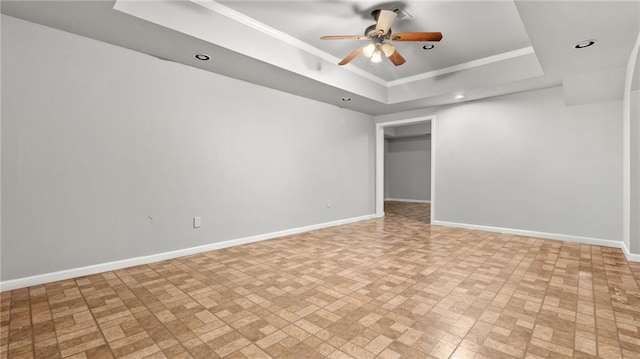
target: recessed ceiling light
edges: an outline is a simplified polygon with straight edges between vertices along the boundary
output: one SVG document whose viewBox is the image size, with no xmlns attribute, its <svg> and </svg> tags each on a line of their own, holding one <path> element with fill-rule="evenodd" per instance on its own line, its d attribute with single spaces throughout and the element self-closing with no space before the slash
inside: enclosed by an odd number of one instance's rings
<svg viewBox="0 0 640 359">
<path fill-rule="evenodd" d="M 349 97 L 343 97 L 341 100 L 345 102 L 347 102 L 351 101 L 351 98 Z"/>
<path fill-rule="evenodd" d="M 466 98 L 465 97 L 463 94 L 459 94 L 455 96 L 454 99 L 458 100 Z"/>
<path fill-rule="evenodd" d="M 424 45 L 422 48 L 425 50 L 430 50 L 436 47 L 435 46 L 434 44 L 426 44 L 428 45 Z"/>
<path fill-rule="evenodd" d="M 202 61 L 206 61 L 210 59 L 210 56 L 205 54 L 197 54 L 196 53 L 195 58 Z"/>
<path fill-rule="evenodd" d="M 581 41 L 574 45 L 574 48 L 577 49 L 581 49 L 589 47 L 593 45 L 598 41 L 595 40 L 583 40 L 585 41 Z"/>
</svg>

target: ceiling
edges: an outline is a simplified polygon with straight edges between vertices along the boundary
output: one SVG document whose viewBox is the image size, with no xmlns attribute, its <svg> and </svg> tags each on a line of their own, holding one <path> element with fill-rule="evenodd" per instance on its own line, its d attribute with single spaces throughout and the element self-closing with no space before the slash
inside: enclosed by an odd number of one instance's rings
<svg viewBox="0 0 640 359">
<path fill-rule="evenodd" d="M 184 64 L 373 115 L 378 115 L 547 87 L 563 85 L 566 104 L 573 105 L 622 98 L 626 64 L 640 29 L 640 1 L 415 1 L 381 2 L 329 0 L 325 1 L 217 1 L 209 0 L 95 1 L 1 1 L 1 13 L 142 52 L 162 59 Z M 351 64 L 341 67 L 336 62 L 363 44 L 359 41 L 324 41 L 319 38 L 324 35 L 361 35 L 366 27 L 374 23 L 369 13 L 376 8 L 399 9 L 411 15 L 393 22 L 392 32 L 441 31 L 444 38 L 431 50 L 423 50 L 424 43 L 393 43 L 408 62 L 396 68 L 389 60 L 373 65 L 363 56 L 358 56 Z M 585 39 L 598 39 L 596 46 L 580 50 L 573 49 L 574 44 Z M 204 52 L 212 57 L 209 61 L 197 61 L 193 55 Z M 461 93 L 465 99 L 455 99 Z"/>
<path fill-rule="evenodd" d="M 357 57 L 351 64 L 387 81 L 396 80 L 484 58 L 530 47 L 529 40 L 514 3 L 509 1 L 475 2 L 444 1 L 390 2 L 383 5 L 379 2 L 311 2 L 275 1 L 266 6 L 264 1 L 218 1 L 224 5 L 341 59 L 364 43 L 359 41 L 320 41 L 320 35 L 363 35 L 366 27 L 376 23 L 371 16 L 371 11 L 382 7 L 386 9 L 401 9 L 412 16 L 395 20 L 392 29 L 394 33 L 421 31 L 438 31 L 444 34 L 444 41 L 435 44 L 436 48 L 425 52 L 422 42 L 399 42 L 393 43 L 408 61 L 404 65 L 397 67 L 386 61 L 375 65 L 363 56 Z M 499 39 L 499 41 L 486 41 L 489 39 Z M 485 16 L 476 16 L 481 13 Z"/>
</svg>

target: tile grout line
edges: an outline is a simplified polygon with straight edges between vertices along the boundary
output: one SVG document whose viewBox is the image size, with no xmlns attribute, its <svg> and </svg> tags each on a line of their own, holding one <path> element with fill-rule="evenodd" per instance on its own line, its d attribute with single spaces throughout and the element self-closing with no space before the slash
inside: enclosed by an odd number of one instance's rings
<svg viewBox="0 0 640 359">
<path fill-rule="evenodd" d="M 87 308 L 87 311 L 91 314 L 91 318 L 95 322 L 96 328 L 100 334 L 100 336 L 104 341 L 105 345 L 109 346 L 109 351 L 114 358 L 116 357 L 111 349 L 109 343 L 102 332 L 102 329 L 98 323 L 98 321 L 94 315 L 84 295 L 80 289 L 80 285 L 78 285 L 78 279 L 90 277 L 89 276 L 85 276 L 83 277 L 71 278 L 73 282 L 75 288 L 78 289 L 78 292 L 82 298 L 82 302 L 84 303 Z M 58 336 L 56 333 L 56 341 L 58 344 L 58 349 L 62 352 L 59 348 L 60 343 L 58 341 Z M 54 322 L 54 327 L 56 327 L 55 324 Z M 53 314 L 52 319 L 53 321 Z M 75 317 L 74 320 L 75 323 Z M 63 282 L 65 281 L 60 281 Z M 57 334 L 57 329 L 56 332 Z"/>
<path fill-rule="evenodd" d="M 7 335 L 6 350 L 6 354 L 5 358 L 9 359 L 10 350 L 9 349 L 11 330 L 11 317 L 13 298 L 13 293 L 14 292 L 10 291 L 8 292 L 4 292 L 9 294 L 10 295 L 10 299 L 8 301 L 8 308 L 7 329 Z M 0 292 L 0 297 L 2 294 L 2 292 Z"/>
<path fill-rule="evenodd" d="M 545 244 L 543 240 L 538 247 L 536 253 L 531 260 L 531 264 L 530 262 L 526 269 L 532 268 L 530 267 L 535 263 L 535 259 L 539 254 L 539 249 Z M 532 238 L 533 242 L 529 248 L 527 252 L 528 254 L 532 248 L 534 248 L 539 240 L 539 239 L 532 237 L 525 237 L 528 238 Z M 531 340 L 529 339 L 526 344 L 524 350 L 523 354 L 525 355 L 527 354 L 529 345 Z M 537 312 L 534 319 L 534 327 L 531 334 L 533 337 L 533 332 L 535 329 L 535 325 L 537 318 Z M 511 277 L 510 275 L 503 285 L 500 290 L 506 285 Z M 522 262 L 527 256 L 525 255 L 519 263 L 518 268 Z M 518 279 L 518 283 L 520 282 L 522 278 Z M 541 302 L 540 309 L 543 307 Z M 543 296 L 542 302 L 544 302 L 544 298 Z M 492 327 L 496 325 L 492 323 Z M 501 312 L 504 312 L 504 308 Z M 513 236 L 516 237 L 521 237 L 519 236 Z M 500 291 L 496 292 L 499 293 Z"/>
<path fill-rule="evenodd" d="M 150 314 L 154 316 L 161 324 L 163 328 L 167 330 L 170 334 L 173 339 L 178 343 L 191 355 L 193 355 L 189 348 L 185 347 L 182 341 L 177 338 L 166 326 L 164 322 L 163 322 L 156 316 L 154 311 L 149 308 L 145 303 L 138 295 L 122 278 L 116 271 L 111 271 L 114 275 L 122 284 L 124 286 L 133 293 L 133 294 Z M 127 269 L 134 268 L 146 268 L 152 271 L 162 278 L 166 280 L 167 279 L 157 273 L 157 271 L 152 268 L 147 264 L 143 264 L 145 265 L 136 266 L 128 268 L 124 268 L 117 271 L 123 271 L 128 273 Z M 165 353 L 165 349 L 161 348 L 158 344 L 155 339 L 148 336 L 153 340 L 154 344 L 158 345 L 164 356 Z M 134 318 L 138 321 L 138 319 L 134 314 Z M 143 327 L 146 333 L 148 329 Z M 111 348 L 111 344 L 107 342 L 110 348 Z M 140 283 L 137 280 L 136 278 L 136 283 Z M 115 354 L 113 358 L 117 358 Z M 126 309 L 129 309 L 128 305 Z"/>
<path fill-rule="evenodd" d="M 468 255 L 468 252 L 472 251 L 484 243 L 480 242 L 472 246 L 463 252 L 458 255 L 453 257 L 453 259 L 448 260 L 441 265 L 440 267 L 444 266 L 451 263 L 456 259 Z M 441 303 L 445 300 L 447 295 L 451 293 L 455 289 L 451 289 L 432 307 L 434 307 Z M 479 265 L 475 270 L 466 276 L 459 282 L 461 283 L 468 278 L 480 268 Z M 462 341 L 463 341 L 467 334 L 457 343 L 455 348 L 452 350 L 451 354 L 453 354 L 457 349 Z M 511 240 L 506 240 L 501 246 L 499 250 L 503 249 L 509 242 Z M 481 263 L 485 264 L 487 261 L 491 258 L 489 258 Z M 425 353 L 423 354 L 429 355 L 429 353 Z M 433 272 L 432 275 L 437 272 Z M 429 223 L 429 227 L 431 226 Z"/>
<path fill-rule="evenodd" d="M 29 299 L 30 320 L 32 339 L 32 352 L 34 356 L 37 356 L 37 353 L 35 345 L 36 341 L 35 334 L 35 326 L 33 322 L 33 306 L 31 292 L 33 289 L 33 287 L 29 287 L 27 288 Z M 59 345 L 58 340 L 56 335 L 56 345 Z M 48 296 L 47 298 L 47 304 L 49 303 Z M 52 320 L 53 322 L 53 317 Z"/>
<path fill-rule="evenodd" d="M 618 326 L 618 316 L 617 312 L 614 308 L 615 303 L 611 300 L 611 305 L 613 317 L 614 322 L 616 331 L 616 337 L 619 343 L 623 343 L 620 339 L 620 329 Z M 609 282 L 609 277 L 606 265 L 605 264 L 604 269 L 605 275 L 607 279 L 607 285 Z M 620 353 L 624 358 L 624 349 L 621 344 L 620 348 Z M 624 288 L 624 283 L 620 277 L 619 285 Z M 610 299 L 611 295 L 609 285 L 608 285 L 609 291 L 608 291 Z M 628 264 L 628 263 L 623 256 L 623 261 Z M 634 285 L 638 288 L 637 284 L 634 280 Z M 630 270 L 633 280 L 635 278 Z M 625 292 L 626 294 L 626 289 Z"/>
<path fill-rule="evenodd" d="M 166 326 L 164 322 L 160 321 L 160 322 L 165 329 L 170 332 L 172 337 L 185 348 L 185 349 L 190 355 L 194 355 L 190 348 L 186 348 L 183 344 Z M 242 337 L 245 336 L 239 332 L 222 318 L 218 317 L 215 313 L 212 313 L 215 317 L 223 322 L 227 326 L 232 329 L 232 331 L 238 334 Z M 191 299 L 197 303 L 200 303 L 189 294 L 172 283 L 168 281 L 173 287 L 179 290 L 183 294 Z M 146 264 L 141 267 L 145 267 L 152 271 L 160 277 L 166 280 L 166 278 L 162 275 L 155 269 L 147 264 Z M 138 296 L 134 291 L 132 291 L 134 294 L 140 301 L 144 306 L 150 313 L 155 316 L 155 314 Z M 250 340 L 250 344 L 248 344 L 237 350 L 239 351 L 254 343 Z M 201 340 L 199 336 L 194 333 L 195 337 L 202 341 L 203 344 L 208 346 L 205 342 Z M 127 288 L 131 289 L 124 281 L 123 283 Z M 233 289 L 226 286 L 227 285 L 222 284 L 226 288 L 231 290 Z M 176 319 L 185 324 L 180 318 L 176 317 Z M 115 275 L 122 281 L 119 275 L 117 274 Z M 158 346 L 163 353 L 164 355 L 164 350 Z M 164 308 L 168 310 L 164 304 L 162 303 Z M 226 264 L 224 264 L 225 267 L 230 267 Z M 208 311 L 207 307 L 203 309 Z M 183 269 L 179 270 L 184 273 Z M 154 340 L 155 344 L 155 339 L 151 338 Z M 160 319 L 156 317 L 158 320 Z"/>
<path fill-rule="evenodd" d="M 535 263 L 535 259 L 538 255 L 539 253 L 539 249 L 543 246 L 544 242 L 543 240 L 536 249 L 536 253 L 531 260 L 531 263 L 527 266 L 527 270 Z M 531 340 L 532 339 L 528 339 L 524 349 L 523 351 L 523 355 L 526 356 Z M 535 247 L 539 241 L 539 240 L 534 238 L 532 245 L 531 245 L 528 250 L 528 254 L 531 250 L 531 249 Z M 535 329 L 535 324 L 537 320 L 537 316 L 538 312 L 536 312 L 536 314 L 534 318 L 533 327 L 531 331 L 531 336 L 533 336 L 533 332 Z M 542 307 L 542 303 L 544 302 L 544 298 L 543 296 L 542 302 L 540 306 L 540 310 Z M 522 280 L 518 280 L 519 283 Z M 533 238 L 534 237 L 527 237 L 529 238 Z"/>
<path fill-rule="evenodd" d="M 32 301 L 31 294 L 31 288 L 27 288 L 27 292 L 29 309 L 29 322 L 30 326 L 31 338 L 32 352 L 34 356 L 36 355 L 35 340 L 35 333 L 33 319 Z M 57 343 L 57 339 L 56 337 L 56 341 Z"/>
<path fill-rule="evenodd" d="M 594 247 L 590 245 L 591 265 L 591 272 L 592 278 L 591 276 L 592 292 L 593 307 L 594 325 L 594 331 L 596 350 L 596 357 L 600 351 L 599 348 L 600 346 L 598 338 L 599 334 L 598 333 L 598 318 L 596 308 L 597 310 L 596 293 L 595 295 L 596 287 L 594 281 L 594 265 L 593 261 L 594 253 Z"/>
<path fill-rule="evenodd" d="M 93 275 L 84 277 L 74 278 L 74 282 L 78 290 L 81 295 L 86 306 L 92 317 L 101 336 L 113 357 L 113 358 L 117 358 L 114 351 L 106 337 L 93 311 L 89 306 L 89 304 L 85 295 L 80 288 L 80 286 L 77 281 L 78 279 L 83 278 L 88 278 L 92 276 L 98 276 L 102 277 L 102 273 L 98 273 Z M 109 286 L 113 291 L 113 288 L 110 284 Z M 108 273 L 110 272 L 105 272 Z"/>
<path fill-rule="evenodd" d="M 483 242 L 480 242 L 471 246 L 463 252 L 444 262 L 438 267 L 441 268 L 446 265 L 451 263 L 455 260 L 469 254 L 467 253 L 472 251 L 478 247 L 483 245 Z M 502 250 L 511 240 L 514 236 L 510 236 L 508 240 L 504 241 L 498 250 Z M 433 307 L 437 306 L 440 303 L 445 300 L 447 295 L 453 291 L 453 289 L 451 289 Z M 465 335 L 456 346 L 451 353 L 453 354 L 457 349 L 462 341 L 463 341 L 467 334 Z M 462 280 L 459 282 L 462 282 L 476 272 L 479 267 L 477 267 L 473 272 L 469 274 Z M 488 258 L 488 259 L 482 262 L 484 264 L 492 258 Z M 464 229 L 459 229 L 462 231 L 469 231 Z M 497 295 L 500 290 L 496 291 L 496 297 Z M 431 223 L 427 225 L 431 228 Z M 382 305 L 377 306 L 379 309 Z M 429 355 L 429 353 L 425 353 L 423 354 Z M 430 274 L 436 273 L 438 271 L 431 273 Z M 505 285 L 503 284 L 500 289 Z"/>
<path fill-rule="evenodd" d="M 239 335 L 244 336 L 240 333 L 233 327 L 222 318 L 217 317 L 222 321 L 231 328 L 232 328 L 234 332 L 238 333 Z M 281 316 L 268 309 L 266 310 L 268 310 L 273 314 L 288 322 L 289 324 L 294 325 L 296 324 L 294 323 L 293 323 L 286 319 L 281 317 Z M 364 264 L 362 268 L 363 269 L 368 269 L 367 267 L 375 266 L 375 264 Z M 480 243 L 474 245 L 465 252 L 465 253 L 472 250 L 476 247 L 482 244 Z M 266 266 L 277 270 L 277 266 L 269 264 L 263 264 Z M 357 292 L 357 290 L 353 290 L 348 294 L 343 294 L 342 298 L 346 297 L 353 293 Z M 220 284 L 222 285 L 226 288 L 233 291 L 233 287 L 230 287 L 226 284 Z M 225 267 L 233 269 L 235 269 L 226 264 L 220 263 L 226 266 Z M 157 274 L 160 275 L 155 269 L 151 268 L 149 268 Z M 195 299 L 188 294 L 183 291 L 184 294 L 195 300 Z M 374 263 L 378 263 L 385 259 L 379 259 Z M 317 338 L 317 336 L 313 333 L 308 333 L 312 336 Z M 258 278 L 251 276 L 251 278 L 253 278 L 260 281 L 263 281 Z M 453 259 L 451 259 L 444 263 L 449 263 L 453 261 Z M 383 306 L 381 305 L 376 305 L 376 308 L 380 308 Z M 464 253 L 454 257 L 456 258 L 462 256 Z M 319 338 L 323 343 L 327 342 L 323 340 Z M 288 236 L 281 238 L 284 239 L 291 236 Z M 336 350 L 341 350 L 338 348 L 336 348 Z M 192 268 L 191 266 L 187 266 L 187 267 Z M 290 273 L 286 272 L 284 273 L 288 274 Z M 144 265 L 148 267 L 150 266 L 146 265 Z M 240 349 L 238 350 L 240 350 L 244 348 L 244 347 Z M 326 343 L 330 345 L 332 344 Z M 303 330 L 305 329 L 300 328 Z M 348 226 L 350 225 L 345 225 Z M 318 239 L 313 239 L 316 240 Z M 376 299 L 371 299 L 374 300 Z"/>
<path fill-rule="evenodd" d="M 104 278 L 104 274 L 111 274 L 115 276 L 121 284 L 129 290 L 131 289 L 120 277 L 115 271 L 108 271 L 77 278 L 75 279 L 88 278 L 98 276 L 108 283 L 110 289 L 117 298 L 122 301 L 123 305 L 130 313 L 137 322 L 138 320 L 130 309 L 122 299 L 120 295 L 114 290 L 114 286 L 107 281 L 109 280 Z M 93 311 L 89 307 L 89 311 L 90 311 L 98 329 L 100 331 L 101 335 L 105 341 L 105 343 L 108 347 L 114 358 L 117 358 L 110 343 L 104 335 L 103 330 L 98 321 L 95 317 Z M 132 291 L 131 291 L 134 295 L 141 303 L 145 303 Z M 130 267 L 131 268 L 137 268 L 147 266 L 145 265 L 138 266 Z M 142 305 L 151 313 L 153 313 L 146 305 Z M 82 295 L 88 308 L 88 303 L 86 302 L 86 298 L 83 293 Z M 143 327 L 145 332 L 149 338 L 146 328 Z M 115 341 L 119 340 L 125 338 L 120 338 Z M 112 320 L 118 320 L 117 318 Z"/>
<path fill-rule="evenodd" d="M 496 290 L 495 294 L 491 299 L 483 311 L 483 314 L 486 310 L 488 308 L 509 281 L 510 276 L 504 280 L 502 284 L 498 290 Z M 474 320 L 474 325 L 472 325 L 460 342 L 459 342 L 451 353 L 451 356 L 457 350 L 462 342 L 466 339 L 469 334 L 468 333 L 471 329 L 480 319 L 480 317 Z M 496 253 L 504 249 L 506 245 L 513 241 L 513 239 L 518 236 L 511 235 L 508 240 L 503 243 Z M 526 258 L 526 254 L 523 256 L 515 267 L 518 268 L 520 264 Z M 478 271 L 479 267 L 470 274 L 465 278 L 469 278 L 472 275 Z M 486 259 L 488 260 L 483 261 L 483 264 L 488 262 L 493 256 Z M 523 242 L 523 246 L 525 245 Z"/>
<path fill-rule="evenodd" d="M 532 330 L 531 336 L 528 340 L 524 354 L 526 355 L 529 351 L 529 348 L 531 344 L 532 339 L 534 338 L 533 334 L 535 330 L 538 320 L 540 313 L 543 309 L 546 298 L 549 292 L 550 283 L 552 278 L 555 271 L 555 267 L 557 263 L 560 256 L 562 246 L 561 243 L 558 249 L 558 252 L 554 261 L 554 268 L 547 280 L 547 284 L 545 288 L 544 294 L 542 298 L 538 312 L 536 312 L 534 323 L 533 322 L 534 326 Z M 543 239 L 540 248 L 542 248 L 545 243 Z M 544 265 L 547 261 L 546 260 L 542 262 L 542 268 Z M 538 257 L 540 254 L 539 250 L 535 257 Z M 553 249 L 553 244 L 550 248 Z M 548 251 L 547 254 L 548 256 Z"/>
<path fill-rule="evenodd" d="M 573 322 L 575 327 L 573 335 L 573 342 L 572 357 L 576 357 L 576 345 L 577 323 L 577 319 L 579 311 L 580 301 L 580 264 L 582 259 L 581 256 L 581 244 L 577 244 L 578 250 L 577 270 L 576 277 L 577 282 L 576 287 L 576 303 L 574 311 Z M 561 250 L 565 245 L 566 247 L 566 242 L 562 242 Z M 576 245 L 575 243 L 571 245 Z"/>
</svg>

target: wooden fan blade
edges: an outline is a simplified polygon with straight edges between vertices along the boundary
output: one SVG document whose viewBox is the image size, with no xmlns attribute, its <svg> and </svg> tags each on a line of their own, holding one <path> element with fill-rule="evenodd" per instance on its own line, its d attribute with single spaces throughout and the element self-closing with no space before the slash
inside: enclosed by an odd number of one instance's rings
<svg viewBox="0 0 640 359">
<path fill-rule="evenodd" d="M 337 35 L 333 36 L 324 36 L 320 38 L 323 40 L 369 40 L 369 37 L 365 36 L 349 35 Z"/>
<path fill-rule="evenodd" d="M 397 15 L 394 11 L 386 10 L 379 10 L 379 13 L 377 15 L 376 34 L 380 34 L 384 35 L 388 34 L 391 27 Z"/>
<path fill-rule="evenodd" d="M 390 40 L 397 41 L 423 41 L 421 42 L 430 41 L 440 41 L 442 38 L 442 33 L 438 32 L 411 32 L 407 33 L 400 33 L 391 35 Z"/>
<path fill-rule="evenodd" d="M 396 66 L 398 66 L 404 64 L 406 61 L 400 53 L 396 50 L 388 57 L 391 62 Z"/>
<path fill-rule="evenodd" d="M 342 65 L 340 66 L 345 65 L 349 63 L 361 52 L 362 48 L 363 47 L 360 47 L 348 55 L 337 64 Z"/>
</svg>

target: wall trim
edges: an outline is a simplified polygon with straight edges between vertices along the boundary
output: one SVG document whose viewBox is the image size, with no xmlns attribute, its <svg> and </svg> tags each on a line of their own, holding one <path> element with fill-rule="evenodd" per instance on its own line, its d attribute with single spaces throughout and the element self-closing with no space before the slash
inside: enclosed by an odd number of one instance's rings
<svg viewBox="0 0 640 359">
<path fill-rule="evenodd" d="M 388 87 L 392 87 L 430 78 L 460 71 L 466 70 L 485 65 L 514 58 L 531 54 L 535 54 L 533 47 L 527 47 L 479 59 L 448 67 L 434 70 L 416 75 L 389 81 L 387 84 Z"/>
<path fill-rule="evenodd" d="M 377 218 L 384 217 L 384 128 L 389 127 L 427 122 L 431 122 L 431 174 L 432 178 L 431 187 L 431 198 L 433 201 L 435 190 L 435 182 L 433 181 L 435 172 L 435 166 L 434 162 L 435 156 L 435 133 L 434 128 L 435 116 L 431 115 L 413 118 L 389 121 L 375 123 L 375 134 L 376 138 L 375 143 L 376 148 L 375 183 L 375 211 Z M 434 203 L 430 201 L 432 218 L 434 215 Z"/>
<path fill-rule="evenodd" d="M 431 203 L 431 201 L 430 200 L 426 200 L 408 199 L 390 198 L 384 198 L 384 201 L 407 202 L 405 203 Z"/>
<path fill-rule="evenodd" d="M 640 254 L 635 254 L 630 252 L 630 250 L 627 246 L 626 243 L 622 242 L 622 246 L 621 247 L 625 256 L 627 260 L 627 261 L 640 262 Z"/>
<path fill-rule="evenodd" d="M 560 234 L 544 232 L 506 228 L 469 224 L 432 220 L 432 225 L 475 230 L 491 232 L 524 236 L 540 238 L 545 239 L 565 241 L 569 242 L 593 245 L 603 246 L 623 249 L 626 256 L 627 254 L 623 246 L 625 244 L 621 241 L 617 241 L 595 238 Z M 629 254 L 637 259 L 631 259 L 628 255 L 627 260 L 640 260 L 640 256 L 631 254 Z"/>
<path fill-rule="evenodd" d="M 147 264 L 194 254 L 262 241 L 290 235 L 302 233 L 325 228 L 343 225 L 367 220 L 376 218 L 375 214 L 349 218 L 289 229 L 241 238 L 171 251 L 98 264 L 37 275 L 0 282 L 0 292 L 74 278 L 141 265 Z"/>
</svg>

